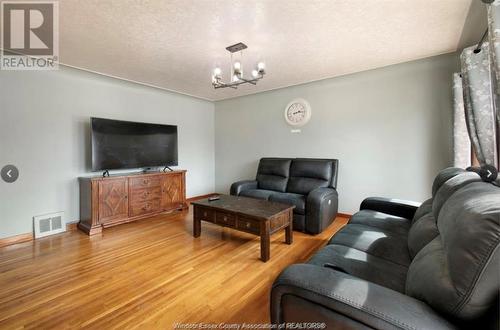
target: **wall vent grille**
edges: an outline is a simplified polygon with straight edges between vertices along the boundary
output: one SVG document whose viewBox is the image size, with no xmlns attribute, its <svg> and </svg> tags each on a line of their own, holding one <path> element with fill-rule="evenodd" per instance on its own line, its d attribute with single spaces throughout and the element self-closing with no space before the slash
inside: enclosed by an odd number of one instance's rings
<svg viewBox="0 0 500 330">
<path fill-rule="evenodd" d="M 59 212 L 57 213 L 49 214 L 37 216 L 33 217 L 34 223 L 34 228 L 35 238 L 39 238 L 59 233 L 66 231 L 66 224 L 63 217 L 63 212 Z"/>
</svg>

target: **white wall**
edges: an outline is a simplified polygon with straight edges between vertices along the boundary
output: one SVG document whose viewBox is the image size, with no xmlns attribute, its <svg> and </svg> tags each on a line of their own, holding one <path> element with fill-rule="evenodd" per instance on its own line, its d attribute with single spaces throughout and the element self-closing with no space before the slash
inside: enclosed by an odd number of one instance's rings
<svg viewBox="0 0 500 330">
<path fill-rule="evenodd" d="M 215 107 L 215 128 L 216 192 L 227 192 L 232 182 L 242 179 L 254 178 L 259 158 L 267 156 L 336 158 L 340 160 L 339 179 L 338 183 L 340 211 L 351 213 L 356 211 L 363 198 L 373 195 L 408 199 L 421 201 L 429 197 L 432 180 L 439 170 L 450 165 L 452 161 L 451 120 L 452 109 L 451 84 L 451 74 L 459 68 L 456 53 L 440 56 L 282 89 L 216 102 Z M 312 109 L 312 118 L 308 125 L 302 128 L 302 134 L 292 134 L 285 122 L 283 112 L 288 102 L 297 97 L 303 97 L 310 102 Z"/>
<path fill-rule="evenodd" d="M 20 178 L 14 183 L 8 184 L 0 180 L 0 238 L 25 233 L 32 231 L 32 216 L 64 210 L 67 221 L 72 222 L 79 220 L 79 203 L 78 176 L 90 174 L 90 143 L 89 118 L 92 116 L 125 120 L 179 125 L 179 168 L 187 170 L 187 197 L 206 194 L 214 191 L 214 103 L 73 69 L 62 67 L 59 71 L 45 72 L 38 71 L 28 72 L 0 71 L 0 168 L 7 164 L 14 164 L 20 169 Z"/>
</svg>

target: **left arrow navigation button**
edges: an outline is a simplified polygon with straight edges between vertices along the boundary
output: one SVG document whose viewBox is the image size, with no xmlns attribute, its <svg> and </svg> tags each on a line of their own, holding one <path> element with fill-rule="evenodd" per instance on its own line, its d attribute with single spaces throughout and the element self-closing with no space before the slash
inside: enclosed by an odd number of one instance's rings
<svg viewBox="0 0 500 330">
<path fill-rule="evenodd" d="M 17 180 L 19 176 L 19 172 L 16 166 L 12 165 L 6 165 L 1 169 L 0 174 L 3 180 L 8 183 L 12 183 L 16 181 Z"/>
</svg>

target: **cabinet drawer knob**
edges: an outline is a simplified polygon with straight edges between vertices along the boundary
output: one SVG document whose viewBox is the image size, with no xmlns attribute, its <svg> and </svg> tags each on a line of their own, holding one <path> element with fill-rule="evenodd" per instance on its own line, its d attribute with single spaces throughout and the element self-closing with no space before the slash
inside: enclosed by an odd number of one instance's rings
<svg viewBox="0 0 500 330">
<path fill-rule="evenodd" d="M 225 215 L 223 219 L 226 223 L 227 220 L 227 217 Z"/>
<path fill-rule="evenodd" d="M 205 218 L 207 216 L 207 212 L 204 212 L 203 215 Z"/>
<path fill-rule="evenodd" d="M 245 228 L 250 228 L 250 225 L 252 225 L 248 222 L 246 222 L 245 226 L 247 227 Z"/>
</svg>

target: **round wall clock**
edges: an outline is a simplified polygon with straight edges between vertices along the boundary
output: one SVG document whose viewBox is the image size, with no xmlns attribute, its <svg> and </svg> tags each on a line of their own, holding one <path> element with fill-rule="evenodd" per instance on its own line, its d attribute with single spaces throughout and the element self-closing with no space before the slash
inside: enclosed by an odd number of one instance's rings
<svg viewBox="0 0 500 330">
<path fill-rule="evenodd" d="M 311 117 L 311 108 L 309 104 L 306 100 L 298 98 L 294 100 L 289 103 L 285 109 L 284 115 L 286 121 L 289 125 L 297 127 L 305 125 L 309 121 Z"/>
</svg>

